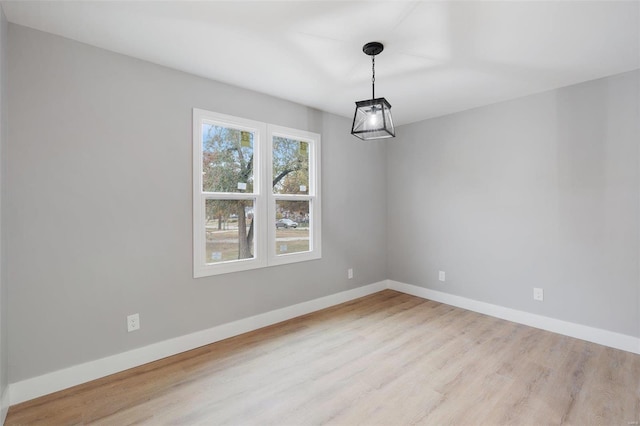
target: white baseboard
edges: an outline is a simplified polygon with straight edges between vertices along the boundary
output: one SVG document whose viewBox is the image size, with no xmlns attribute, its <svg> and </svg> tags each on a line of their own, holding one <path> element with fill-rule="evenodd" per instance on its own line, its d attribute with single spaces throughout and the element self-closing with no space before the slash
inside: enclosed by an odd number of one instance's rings
<svg viewBox="0 0 640 426">
<path fill-rule="evenodd" d="M 221 325 L 208 329 L 153 344 L 137 349 L 77 365 L 11 384 L 10 389 L 10 404 L 12 405 L 61 390 L 170 356 L 241 334 L 355 299 L 387 289 L 387 281 L 376 283 L 312 300 Z"/>
<path fill-rule="evenodd" d="M 122 353 L 70 367 L 11 384 L 2 395 L 2 417 L 3 421 L 9 406 L 103 377 L 231 337 L 365 296 L 388 288 L 405 293 L 522 324 L 619 349 L 634 353 L 640 354 L 640 339 L 635 337 L 508 308 L 392 280 L 386 280 L 380 282 L 290 306 L 157 343 Z"/>
<path fill-rule="evenodd" d="M 635 337 L 597 328 L 565 321 L 491 304 L 414 285 L 399 282 L 387 279 L 387 288 L 431 300 L 518 323 L 572 337 L 630 352 L 640 354 L 640 338 Z"/>
</svg>

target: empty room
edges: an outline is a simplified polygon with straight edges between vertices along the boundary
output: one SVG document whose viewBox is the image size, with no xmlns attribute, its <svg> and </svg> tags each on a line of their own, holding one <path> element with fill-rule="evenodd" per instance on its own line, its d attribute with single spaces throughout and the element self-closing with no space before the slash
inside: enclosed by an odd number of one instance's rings
<svg viewBox="0 0 640 426">
<path fill-rule="evenodd" d="M 0 0 L 0 423 L 8 425 L 146 424 L 267 425 L 640 425 L 640 1 L 10 1 Z"/>
</svg>

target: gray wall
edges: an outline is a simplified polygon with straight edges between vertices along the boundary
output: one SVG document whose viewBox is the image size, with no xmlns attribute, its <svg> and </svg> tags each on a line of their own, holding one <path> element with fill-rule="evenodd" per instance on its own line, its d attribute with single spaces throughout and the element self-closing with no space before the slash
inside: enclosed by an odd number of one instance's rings
<svg viewBox="0 0 640 426">
<path fill-rule="evenodd" d="M 640 337 L 639 274 L 639 210 L 640 72 L 636 71 L 402 127 L 399 138 L 388 145 L 388 277 L 392 279 L 503 306 Z M 546 293 L 544 303 L 532 300 L 532 287 L 542 287 Z M 446 272 L 447 282 L 438 282 L 438 269 Z"/>
<path fill-rule="evenodd" d="M 6 168 L 6 157 L 5 153 L 8 129 L 7 122 L 8 113 L 7 102 L 7 62 L 6 58 L 7 44 L 7 32 L 8 24 L 1 6 L 0 9 L 0 397 L 4 395 L 8 386 L 8 352 L 7 337 L 8 333 L 7 308 L 7 292 L 6 265 L 5 258 L 6 252 L 4 238 L 4 217 L 3 210 L 6 204 L 4 200 L 4 190 L 6 182 L 4 175 Z M 3 406 L 2 413 L 7 408 Z"/>
<path fill-rule="evenodd" d="M 13 382 L 228 322 L 386 279 L 386 209 L 386 148 L 384 142 L 365 144 L 349 135 L 351 121 L 289 102 L 193 76 L 33 30 L 9 24 L 9 133 L 8 154 L 11 159 L 6 174 L 10 184 L 4 195 L 9 289 L 9 381 Z M 323 256 L 321 260 L 198 279 L 192 279 L 191 114 L 194 107 L 322 133 Z M 125 315 L 140 312 L 142 329 L 138 332 L 126 333 Z M 346 268 L 355 268 L 355 278 L 347 281 Z"/>
</svg>

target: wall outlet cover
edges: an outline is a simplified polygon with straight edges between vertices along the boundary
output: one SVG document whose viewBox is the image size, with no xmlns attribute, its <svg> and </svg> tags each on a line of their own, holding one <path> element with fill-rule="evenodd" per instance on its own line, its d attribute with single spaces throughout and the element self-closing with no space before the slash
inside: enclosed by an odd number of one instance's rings
<svg viewBox="0 0 640 426">
<path fill-rule="evenodd" d="M 534 288 L 533 291 L 533 296 L 534 300 L 539 301 L 543 301 L 544 299 L 544 293 L 542 288 Z"/>
<path fill-rule="evenodd" d="M 140 329 L 140 321 L 139 314 L 138 313 L 127 316 L 127 328 L 128 332 L 130 332 L 135 331 Z"/>
</svg>

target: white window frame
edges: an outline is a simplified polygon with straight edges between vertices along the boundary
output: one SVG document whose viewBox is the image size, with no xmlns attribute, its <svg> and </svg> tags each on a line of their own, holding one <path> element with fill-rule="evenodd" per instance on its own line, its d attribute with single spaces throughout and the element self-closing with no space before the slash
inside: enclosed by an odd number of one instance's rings
<svg viewBox="0 0 640 426">
<path fill-rule="evenodd" d="M 321 200 L 320 194 L 321 136 L 316 133 L 293 129 L 194 108 L 193 113 L 193 268 L 194 278 L 236 272 L 321 258 Z M 208 123 L 230 127 L 254 133 L 253 145 L 254 159 L 253 165 L 254 181 L 254 193 L 244 193 L 204 192 L 202 188 L 203 183 L 202 152 L 202 123 Z M 244 259 L 210 264 L 206 263 L 205 203 L 209 199 L 230 200 L 254 200 L 254 258 Z M 272 187 L 272 140 L 274 135 L 302 141 L 308 143 L 309 159 L 309 194 L 274 194 Z M 302 201 L 310 201 L 310 251 L 277 255 L 275 246 L 276 222 L 275 204 L 277 200 Z"/>
<path fill-rule="evenodd" d="M 292 201 L 309 201 L 310 227 L 310 250 L 305 252 L 277 254 L 275 240 L 276 227 L 270 225 L 268 235 L 269 246 L 268 259 L 269 265 L 277 265 L 317 259 L 321 258 L 321 221 L 320 178 L 320 135 L 315 133 L 273 125 L 267 125 L 267 138 L 269 145 L 267 156 L 268 180 L 268 204 L 269 224 L 276 224 L 276 212 L 275 205 L 277 200 Z M 272 187 L 273 178 L 272 141 L 275 136 L 306 142 L 309 147 L 309 194 L 302 195 L 294 194 L 274 194 Z"/>
</svg>

